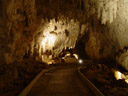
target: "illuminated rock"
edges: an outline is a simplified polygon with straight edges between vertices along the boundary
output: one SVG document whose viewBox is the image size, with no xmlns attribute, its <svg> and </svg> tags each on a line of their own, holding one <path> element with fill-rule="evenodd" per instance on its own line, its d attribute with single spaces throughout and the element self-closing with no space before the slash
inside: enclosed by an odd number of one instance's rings
<svg viewBox="0 0 128 96">
<path fill-rule="evenodd" d="M 103 59 L 116 59 L 120 63 L 126 67 L 128 65 L 125 63 L 127 60 L 127 54 L 121 63 L 120 61 L 123 54 L 118 50 L 123 50 L 125 46 L 128 46 L 128 39 L 127 41 L 128 34 L 127 29 L 128 31 L 128 6 L 127 0 L 78 0 L 77 2 L 74 0 L 69 0 L 68 2 L 65 0 L 55 0 L 53 3 L 53 0 L 30 0 L 32 1 L 24 0 L 25 1 L 19 0 L 13 0 L 9 1 L 5 0 L 1 0 L 0 3 L 1 4 L 0 9 L 0 45 L 0 64 L 9 64 L 15 61 L 22 61 L 26 54 L 33 58 L 37 58 L 41 59 L 44 54 L 47 58 L 51 58 L 58 57 L 62 50 L 69 48 L 74 48 L 77 43 L 79 42 L 83 35 L 84 35 L 86 39 L 83 44 L 85 44 L 85 49 L 86 53 L 91 59 L 99 61 Z M 42 42 L 44 42 L 42 47 Z"/>
</svg>

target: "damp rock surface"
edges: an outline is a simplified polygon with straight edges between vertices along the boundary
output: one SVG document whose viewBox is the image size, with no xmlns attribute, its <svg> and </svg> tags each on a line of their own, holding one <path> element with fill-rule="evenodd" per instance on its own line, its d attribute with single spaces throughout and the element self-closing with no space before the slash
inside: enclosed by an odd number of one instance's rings
<svg viewBox="0 0 128 96">
<path fill-rule="evenodd" d="M 124 81 L 126 80 L 121 79 L 117 80 L 116 79 L 114 76 L 114 71 L 112 70 L 116 69 L 120 70 L 116 67 L 112 68 L 110 68 L 104 64 L 87 64 L 89 65 L 84 67 L 86 68 L 83 67 L 81 70 L 81 71 L 87 78 L 88 79 L 106 96 L 127 96 L 128 92 L 127 93 L 128 88 L 128 84 Z M 126 69 L 125 72 L 127 72 Z"/>
</svg>

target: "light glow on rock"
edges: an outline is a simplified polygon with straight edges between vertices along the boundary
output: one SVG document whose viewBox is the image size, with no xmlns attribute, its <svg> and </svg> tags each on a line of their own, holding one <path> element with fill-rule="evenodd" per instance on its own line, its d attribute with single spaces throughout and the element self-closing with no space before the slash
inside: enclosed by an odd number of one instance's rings
<svg viewBox="0 0 128 96">
<path fill-rule="evenodd" d="M 116 80 L 124 79 L 125 82 L 128 83 L 128 75 L 126 75 L 118 71 L 115 71 L 114 73 Z"/>
<path fill-rule="evenodd" d="M 55 35 L 49 35 L 44 38 L 43 39 L 41 45 L 43 46 L 43 50 L 46 50 L 46 48 L 51 49 L 54 45 L 56 39 Z"/>
<path fill-rule="evenodd" d="M 121 72 L 117 71 L 116 70 L 114 74 L 116 79 L 117 80 L 122 79 L 121 76 Z"/>
<path fill-rule="evenodd" d="M 67 19 L 61 18 L 57 21 L 57 23 L 55 19 L 51 19 L 50 21 L 46 21 L 42 20 L 42 24 L 39 28 L 37 32 L 38 35 L 39 33 L 39 36 L 36 36 L 39 38 L 38 41 L 41 46 L 41 48 L 40 52 L 42 52 L 42 56 L 39 56 L 43 59 L 42 60 L 46 62 L 47 60 L 49 63 L 50 59 L 52 59 L 58 57 L 59 55 L 62 51 L 64 49 L 66 50 L 67 48 L 72 49 L 75 47 L 76 43 L 80 30 L 80 25 L 78 21 L 74 21 L 73 19 Z M 49 54 L 50 55 L 53 55 L 51 56 L 50 57 L 49 59 Z M 45 56 L 46 55 L 48 56 Z"/>
<path fill-rule="evenodd" d="M 69 53 L 64 56 L 67 57 L 71 55 L 71 53 L 70 55 Z"/>
<path fill-rule="evenodd" d="M 77 59 L 78 59 L 78 55 L 77 54 L 73 54 L 73 56 Z"/>
</svg>

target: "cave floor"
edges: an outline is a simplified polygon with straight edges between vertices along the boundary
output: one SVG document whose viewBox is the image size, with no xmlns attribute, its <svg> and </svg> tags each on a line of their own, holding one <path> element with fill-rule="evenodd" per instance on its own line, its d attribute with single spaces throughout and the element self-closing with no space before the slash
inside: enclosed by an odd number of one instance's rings
<svg viewBox="0 0 128 96">
<path fill-rule="evenodd" d="M 84 84 L 79 77 L 77 71 L 78 66 L 75 66 L 73 65 L 71 66 L 58 68 L 54 70 L 48 72 L 43 75 L 37 82 L 33 87 L 29 93 L 28 96 L 95 96 L 90 90 L 87 86 L 87 85 Z"/>
</svg>

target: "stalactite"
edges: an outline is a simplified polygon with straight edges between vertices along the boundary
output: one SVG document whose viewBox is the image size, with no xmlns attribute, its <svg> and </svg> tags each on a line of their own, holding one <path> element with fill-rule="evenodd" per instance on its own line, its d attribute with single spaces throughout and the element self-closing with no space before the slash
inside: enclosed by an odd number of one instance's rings
<svg viewBox="0 0 128 96">
<path fill-rule="evenodd" d="M 82 0 L 78 1 L 80 2 L 80 6 L 79 4 L 81 10 Z"/>
<path fill-rule="evenodd" d="M 35 45 L 34 41 L 34 39 L 31 43 L 31 55 L 30 53 L 31 57 L 33 57 L 34 49 L 34 43 Z"/>
<path fill-rule="evenodd" d="M 75 4 L 75 2 L 74 4 L 75 0 L 72 0 L 73 7 L 74 9 Z"/>
<path fill-rule="evenodd" d="M 78 37 L 79 33 L 78 33 L 80 29 L 79 27 L 79 23 L 77 20 L 76 23 L 73 19 L 71 20 L 68 18 L 61 18 L 63 19 L 58 19 L 57 23 L 55 19 L 50 20 L 50 22 L 46 21 L 45 20 L 45 25 L 41 25 L 40 28 L 42 28 L 38 30 L 38 32 L 42 32 L 38 38 L 43 38 L 41 39 L 36 39 L 40 41 L 37 42 L 40 42 L 39 52 L 39 56 L 43 50 L 44 55 L 43 53 L 44 56 L 42 57 L 45 62 L 50 59 L 51 57 L 50 55 L 49 56 L 45 56 L 45 52 L 46 53 L 48 54 L 49 50 L 51 52 L 50 54 L 54 54 L 54 56 L 51 56 L 54 57 L 59 56 L 60 52 L 64 49 L 63 48 L 71 47 L 74 48 L 76 43 L 76 41 Z M 55 34 L 51 34 L 51 32 L 53 33 L 57 33 Z M 50 43 L 47 42 L 52 42 Z M 67 31 L 65 31 L 66 29 Z M 64 33 L 66 32 L 66 34 Z M 50 56 L 50 58 L 48 57 Z M 37 34 L 38 36 L 38 33 Z"/>
</svg>

